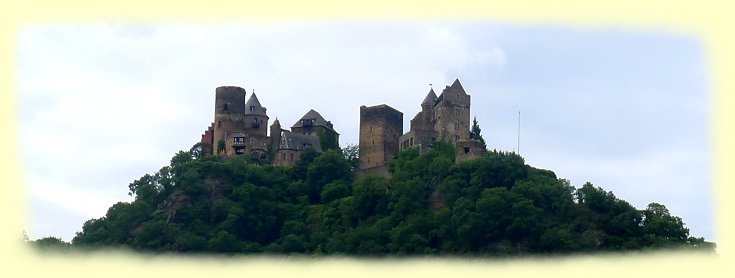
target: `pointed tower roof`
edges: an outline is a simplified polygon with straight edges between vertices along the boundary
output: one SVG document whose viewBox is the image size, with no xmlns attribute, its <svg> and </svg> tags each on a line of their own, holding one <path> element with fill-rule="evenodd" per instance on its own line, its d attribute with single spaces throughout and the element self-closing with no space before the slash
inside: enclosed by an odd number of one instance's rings
<svg viewBox="0 0 735 278">
<path fill-rule="evenodd" d="M 434 105 L 435 102 L 437 98 L 437 96 L 432 88 L 425 98 L 422 102 L 421 105 Z"/>
<path fill-rule="evenodd" d="M 459 92 L 466 94 L 466 93 L 457 77 L 453 83 L 452 83 L 452 84 L 450 88 Z"/>
<path fill-rule="evenodd" d="M 280 122 L 277 117 L 276 117 L 274 122 L 273 122 L 271 126 L 276 126 L 280 127 Z"/>
<path fill-rule="evenodd" d="M 253 93 L 246 103 L 245 108 L 246 110 L 244 114 L 247 115 L 262 115 L 267 116 L 266 113 L 266 108 L 261 105 L 255 93 Z"/>
</svg>

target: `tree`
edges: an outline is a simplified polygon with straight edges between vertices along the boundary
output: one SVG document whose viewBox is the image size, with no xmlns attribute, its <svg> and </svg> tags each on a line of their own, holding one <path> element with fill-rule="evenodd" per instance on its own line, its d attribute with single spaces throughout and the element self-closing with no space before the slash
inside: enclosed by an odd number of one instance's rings
<svg viewBox="0 0 735 278">
<path fill-rule="evenodd" d="M 345 158 L 350 164 L 352 170 L 354 171 L 358 169 L 359 167 L 360 162 L 359 157 L 359 145 L 355 145 L 349 144 L 344 148 L 343 147 L 342 152 Z"/>
<path fill-rule="evenodd" d="M 191 147 L 189 151 L 194 159 L 196 159 L 209 155 L 211 155 L 211 148 L 212 148 L 211 144 L 204 143 L 202 142 L 198 142 Z"/>
<path fill-rule="evenodd" d="M 644 216 L 643 225 L 648 235 L 663 240 L 676 243 L 684 243 L 689 237 L 689 230 L 683 226 L 684 224 L 681 218 L 671 215 L 668 209 L 663 205 L 656 203 L 650 203 L 644 211 Z"/>
<path fill-rule="evenodd" d="M 67 250 L 71 248 L 71 244 L 60 239 L 55 237 L 46 237 L 33 241 L 28 241 L 31 245 L 39 250 L 47 251 L 45 250 Z"/>
<path fill-rule="evenodd" d="M 470 139 L 472 139 L 480 141 L 485 149 L 487 148 L 486 143 L 484 139 L 481 134 L 481 128 L 480 128 L 477 120 L 475 116 L 473 119 L 473 123 L 470 132 Z"/>
</svg>

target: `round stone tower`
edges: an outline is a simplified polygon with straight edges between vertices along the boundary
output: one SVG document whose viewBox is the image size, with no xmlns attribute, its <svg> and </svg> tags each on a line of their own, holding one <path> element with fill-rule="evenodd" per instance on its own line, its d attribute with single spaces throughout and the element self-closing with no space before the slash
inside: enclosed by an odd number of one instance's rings
<svg viewBox="0 0 735 278">
<path fill-rule="evenodd" d="M 245 129 L 245 103 L 246 91 L 242 88 L 234 86 L 222 86 L 216 88 L 214 125 L 213 148 L 215 154 L 217 154 L 220 148 L 220 142 L 226 142 L 229 136 L 237 131 L 241 131 Z M 225 148 L 222 154 L 229 155 L 231 151 Z"/>
</svg>

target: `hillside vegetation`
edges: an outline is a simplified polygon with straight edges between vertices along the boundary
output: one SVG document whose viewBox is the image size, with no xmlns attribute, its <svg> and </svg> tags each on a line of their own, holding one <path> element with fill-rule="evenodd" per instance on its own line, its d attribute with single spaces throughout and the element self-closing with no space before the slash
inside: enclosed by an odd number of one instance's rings
<svg viewBox="0 0 735 278">
<path fill-rule="evenodd" d="M 664 205 L 652 203 L 641 211 L 609 192 L 588 183 L 576 188 L 550 171 L 527 166 L 522 157 L 514 153 L 492 151 L 477 159 L 454 164 L 454 146 L 438 142 L 426 154 L 420 156 L 417 149 L 405 149 L 390 164 L 392 178 L 373 176 L 356 177 L 353 171 L 355 158 L 334 150 L 318 154 L 307 150 L 295 167 L 283 168 L 254 162 L 245 157 L 224 158 L 183 151 L 173 157 L 170 164 L 152 175 L 145 175 L 129 185 L 130 194 L 136 196 L 133 202 L 120 202 L 111 206 L 104 217 L 86 221 L 68 248 L 120 247 L 144 251 L 162 252 L 357 255 L 364 256 L 441 254 L 446 255 L 516 255 L 634 250 L 680 247 L 713 251 L 715 244 L 691 237 L 681 218 L 670 214 Z"/>
</svg>

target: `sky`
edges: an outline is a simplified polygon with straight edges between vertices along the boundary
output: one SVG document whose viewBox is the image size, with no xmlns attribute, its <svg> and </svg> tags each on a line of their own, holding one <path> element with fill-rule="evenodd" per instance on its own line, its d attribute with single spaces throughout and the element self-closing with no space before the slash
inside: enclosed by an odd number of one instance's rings
<svg viewBox="0 0 735 278">
<path fill-rule="evenodd" d="M 342 146 L 358 143 L 360 105 L 386 104 L 403 112 L 405 132 L 431 86 L 438 92 L 458 78 L 471 98 L 471 117 L 476 117 L 490 149 L 520 152 L 528 165 L 551 170 L 577 187 L 589 181 L 642 210 L 651 202 L 663 203 L 673 215 L 681 217 L 693 236 L 715 240 L 710 119 L 711 93 L 705 51 L 697 37 L 664 30 L 484 22 L 335 21 L 331 22 L 260 22 L 233 24 L 137 24 L 112 21 L 82 24 L 31 25 L 20 31 L 17 46 L 17 92 L 21 162 L 29 200 L 27 231 L 31 239 L 53 236 L 69 241 L 88 219 L 102 217 L 113 203 L 132 201 L 127 184 L 166 165 L 177 151 L 190 149 L 213 120 L 215 87 L 236 85 L 246 89 L 248 98 L 254 90 L 272 121 L 276 118 L 289 127 L 312 107 L 335 125 Z"/>
</svg>

